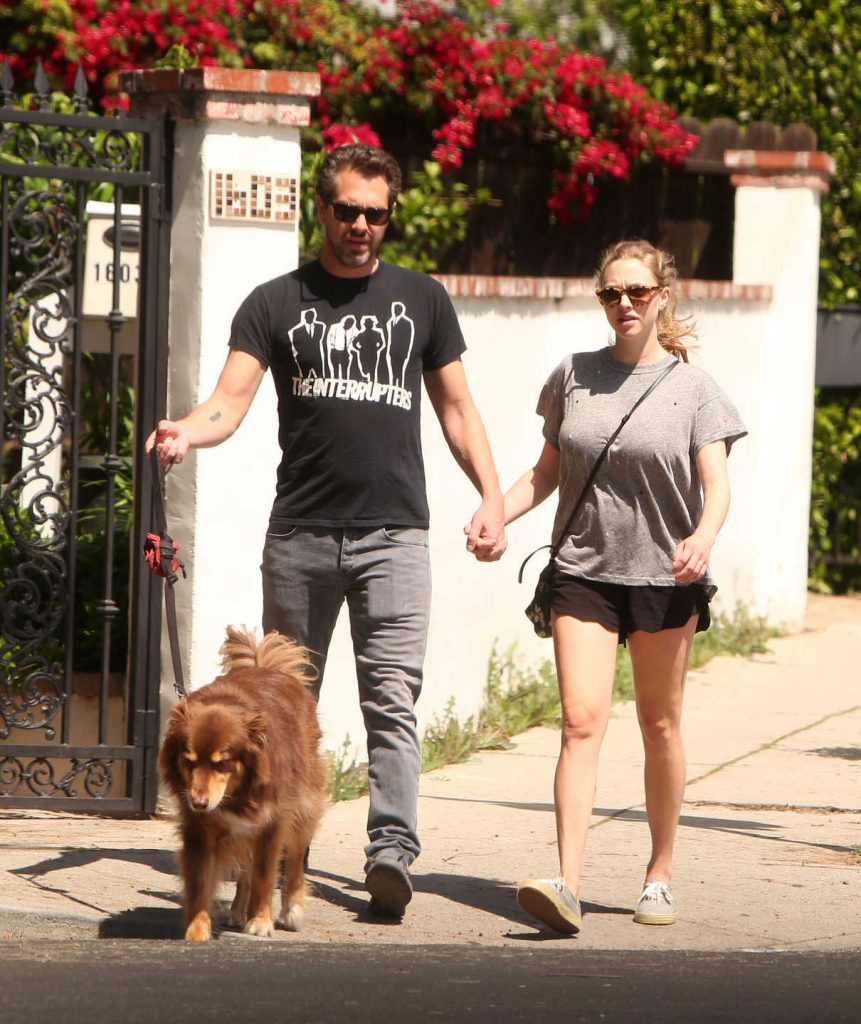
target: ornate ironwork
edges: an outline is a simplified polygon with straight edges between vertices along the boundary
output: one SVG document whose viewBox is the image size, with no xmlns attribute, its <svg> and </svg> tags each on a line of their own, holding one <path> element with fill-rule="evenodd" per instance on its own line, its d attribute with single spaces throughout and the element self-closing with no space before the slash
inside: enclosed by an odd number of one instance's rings
<svg viewBox="0 0 861 1024">
<path fill-rule="evenodd" d="M 0 494 L 0 515 L 5 531 L 6 564 L 2 565 L 3 598 L 0 604 L 0 642 L 7 665 L 0 669 L 0 738 L 7 738 L 11 728 L 42 729 L 49 740 L 55 736 L 54 722 L 64 699 L 57 663 L 58 637 L 68 606 L 65 550 L 70 514 L 67 490 L 61 475 L 50 467 L 71 431 L 72 409 L 63 382 L 63 358 L 71 349 L 74 319 L 68 296 L 73 283 L 72 256 L 78 236 L 74 192 L 66 182 L 54 189 L 28 188 L 22 180 L 7 180 L 3 191 L 4 263 L 13 266 L 11 290 L 7 287 L 3 328 L 4 376 L 4 440 L 16 442 L 20 468 L 13 473 Z"/>
<path fill-rule="evenodd" d="M 74 799 L 80 807 L 93 800 L 127 810 L 142 804 L 142 772 L 153 773 L 154 729 L 138 727 L 150 714 L 143 705 L 126 711 L 125 738 L 110 748 L 107 741 L 112 659 L 112 625 L 121 610 L 113 592 L 116 574 L 128 572 L 121 548 L 118 562 L 114 518 L 117 475 L 128 467 L 117 448 L 119 333 L 127 321 L 118 308 L 104 310 L 111 368 L 106 436 L 93 462 L 98 467 L 101 520 L 87 509 L 86 535 L 99 538 L 99 567 L 87 567 L 90 579 L 103 582 L 86 623 L 80 623 L 76 583 L 87 575 L 77 565 L 83 526 L 81 467 L 84 254 L 88 199 L 112 199 L 119 228 L 124 188 L 160 189 L 162 123 L 91 113 L 85 76 L 79 68 L 71 97 L 54 93 L 40 64 L 29 95 L 17 102 L 8 64 L 0 63 L 0 379 L 3 406 L 0 475 L 0 798 L 15 801 Z M 78 686 L 97 686 L 97 738 L 87 747 L 75 745 L 71 714 Z M 95 684 L 81 681 L 76 655 L 84 625 L 93 634 L 100 667 Z M 116 246 L 112 270 L 119 279 L 121 253 Z M 137 788 L 137 795 L 115 791 L 119 783 Z M 119 761 L 132 769 L 115 776 L 112 766 Z M 158 174 L 145 166 L 146 160 L 158 159 Z M 149 680 L 145 705 L 153 699 Z M 111 305 L 120 305 L 116 288 Z"/>
<path fill-rule="evenodd" d="M 121 126 L 117 118 L 90 117 L 84 114 L 69 115 L 66 122 L 55 123 L 56 116 L 42 118 L 37 122 L 23 121 L 17 113 L 4 115 L 5 120 L 0 135 L 0 151 L 5 161 L 31 166 L 66 168 L 82 167 L 115 171 L 135 171 L 139 156 L 139 139 L 128 135 L 128 129 Z"/>
<path fill-rule="evenodd" d="M 66 797 L 74 798 L 80 795 L 74 786 L 77 781 L 81 782 L 88 797 L 99 800 L 109 794 L 113 785 L 112 760 L 71 758 L 71 767 L 57 779 L 56 764 L 44 757 L 34 757 L 27 764 L 19 757 L 0 758 L 0 796 L 7 796 L 25 790 L 39 797 L 46 798 L 62 794 Z"/>
<path fill-rule="evenodd" d="M 128 175 L 137 171 L 140 163 L 141 139 L 130 119 L 115 116 L 98 116 L 91 114 L 86 79 L 80 67 L 75 80 L 74 95 L 63 104 L 67 108 L 57 112 L 55 99 L 63 94 L 50 93 L 48 82 L 40 63 L 38 67 L 31 102 L 35 109 L 20 109 L 12 106 L 14 98 L 12 79 L 7 64 L 3 61 L 0 80 L 0 161 L 22 165 L 26 168 L 86 169 L 89 180 L 95 180 L 92 171 L 103 171 Z"/>
</svg>

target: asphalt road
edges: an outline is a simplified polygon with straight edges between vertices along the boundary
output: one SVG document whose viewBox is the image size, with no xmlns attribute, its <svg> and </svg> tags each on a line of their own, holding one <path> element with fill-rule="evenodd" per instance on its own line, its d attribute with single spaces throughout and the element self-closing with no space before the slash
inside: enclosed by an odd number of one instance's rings
<svg viewBox="0 0 861 1024">
<path fill-rule="evenodd" d="M 609 1022 L 613 1024 L 737 1024 L 743 1022 L 794 1024 L 857 1024 L 861 1019 L 861 972 L 858 953 L 806 954 L 756 952 L 725 954 L 578 950 L 572 941 L 549 939 L 526 951 L 457 946 L 386 946 L 269 942 L 228 935 L 218 941 L 197 946 L 180 942 L 105 939 L 94 941 L 0 942 L 0 1021 L 7 1024 L 94 1024 L 113 1021 L 137 1024 L 224 1021 L 377 1024 L 382 1021 L 505 1022 Z"/>
</svg>

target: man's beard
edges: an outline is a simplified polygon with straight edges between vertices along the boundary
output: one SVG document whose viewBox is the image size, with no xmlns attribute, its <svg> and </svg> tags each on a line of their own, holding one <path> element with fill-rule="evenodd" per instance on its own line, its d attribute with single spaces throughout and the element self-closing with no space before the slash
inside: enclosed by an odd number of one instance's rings
<svg viewBox="0 0 861 1024">
<path fill-rule="evenodd" d="M 332 251 L 338 261 L 347 268 L 359 268 L 374 262 L 380 243 L 375 244 L 372 237 L 363 238 L 364 247 L 358 250 L 349 245 L 349 236 L 335 242 L 330 237 L 329 242 Z"/>
</svg>

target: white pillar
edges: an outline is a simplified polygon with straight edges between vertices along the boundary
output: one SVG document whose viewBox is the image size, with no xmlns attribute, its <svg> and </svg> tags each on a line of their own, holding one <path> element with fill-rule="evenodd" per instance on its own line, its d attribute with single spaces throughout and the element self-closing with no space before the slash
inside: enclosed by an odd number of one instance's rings
<svg viewBox="0 0 861 1024">
<path fill-rule="evenodd" d="M 211 394 L 227 354 L 231 320 L 242 299 L 257 285 L 298 267 L 298 210 L 301 161 L 299 127 L 309 123 L 309 97 L 319 93 L 318 74 L 207 68 L 130 72 L 123 76 L 123 87 L 131 95 L 131 113 L 141 116 L 169 115 L 175 119 L 170 294 L 168 417 L 177 419 Z M 179 632 L 187 686 L 192 689 L 212 680 L 218 664 L 217 654 L 227 623 L 258 626 L 261 618 L 260 558 L 279 457 L 274 387 L 268 374 L 238 434 L 217 449 L 191 455 L 166 478 L 168 530 L 179 542 L 190 576 L 176 587 Z M 162 644 L 162 712 L 174 703 L 171 659 L 165 637 Z"/>
<path fill-rule="evenodd" d="M 747 424 L 755 454 L 754 486 L 751 490 L 751 522 L 769 522 L 768 533 L 751 539 L 745 580 L 739 580 L 738 590 L 758 595 L 752 611 L 793 628 L 801 628 L 806 605 L 808 544 L 820 225 L 820 198 L 834 169 L 834 161 L 825 153 L 729 151 L 725 155 L 726 164 L 736 170 L 731 179 L 736 188 L 733 266 L 734 284 L 768 284 L 774 289 L 771 311 L 763 324 L 762 343 L 749 353 L 751 375 L 767 383 L 760 389 L 755 420 Z"/>
</svg>

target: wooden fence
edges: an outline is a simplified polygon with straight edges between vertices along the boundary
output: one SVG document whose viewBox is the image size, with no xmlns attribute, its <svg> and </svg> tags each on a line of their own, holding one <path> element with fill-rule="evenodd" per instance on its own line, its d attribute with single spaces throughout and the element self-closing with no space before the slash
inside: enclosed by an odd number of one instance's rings
<svg viewBox="0 0 861 1024">
<path fill-rule="evenodd" d="M 681 167 L 653 164 L 636 167 L 629 181 L 601 180 L 597 201 L 586 218 L 567 227 L 556 224 L 546 204 L 551 191 L 553 163 L 547 148 L 496 148 L 491 162 L 486 144 L 481 155 L 467 153 L 461 177 L 473 188 L 488 187 L 500 204 L 484 206 L 475 211 L 464 241 L 452 243 L 439 270 L 443 273 L 544 276 L 591 276 L 603 248 L 624 237 L 644 237 L 674 253 L 681 277 L 715 280 L 732 280 L 734 193 L 722 155 L 729 149 L 810 151 L 816 148 L 816 135 L 808 126 L 795 124 L 783 129 L 768 123 L 752 123 L 745 129 L 732 120 L 720 119 L 703 126 L 696 119 L 681 119 L 681 125 L 701 138 L 697 148 Z M 404 144 L 391 146 L 408 168 L 418 162 Z"/>
</svg>

